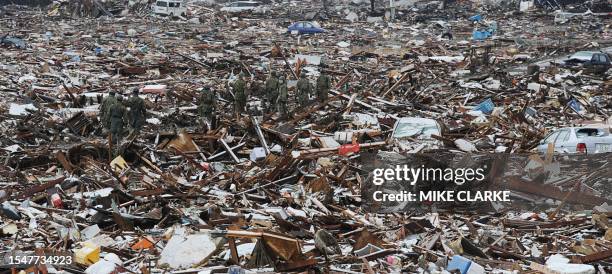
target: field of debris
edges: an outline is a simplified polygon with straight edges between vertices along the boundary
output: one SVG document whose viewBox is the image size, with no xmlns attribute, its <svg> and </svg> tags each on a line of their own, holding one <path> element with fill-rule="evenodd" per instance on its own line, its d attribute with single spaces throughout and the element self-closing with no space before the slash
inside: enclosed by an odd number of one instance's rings
<svg viewBox="0 0 612 274">
<path fill-rule="evenodd" d="M 235 11 L 239 4 L 205 1 L 63 1 L 22 1 L 33 6 L 0 5 L 0 269 L 0 273 L 231 273 L 537 273 L 600 274 L 612 271 L 612 167 L 611 113 L 612 109 L 612 4 L 608 1 L 390 1 L 258 2 L 247 10 Z M 445 203 L 428 201 L 386 211 L 371 199 L 372 169 L 397 163 L 448 168 L 486 164 L 486 181 L 478 186 L 445 185 L 434 190 L 510 190 L 512 202 Z M 138 120 L 134 102 L 144 102 Z M 107 101 L 112 91 L 118 99 Z"/>
</svg>

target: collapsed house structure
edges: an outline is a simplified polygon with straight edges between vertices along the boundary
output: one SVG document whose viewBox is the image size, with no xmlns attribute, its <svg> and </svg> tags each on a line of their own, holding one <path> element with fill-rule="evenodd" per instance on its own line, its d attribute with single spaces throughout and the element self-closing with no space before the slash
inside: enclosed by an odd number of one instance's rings
<svg viewBox="0 0 612 274">
<path fill-rule="evenodd" d="M 437 1 L 418 1 L 397 6 L 392 21 L 386 3 L 372 14 L 369 2 L 330 2 L 326 13 L 318 13 L 320 3 L 273 2 L 257 10 L 240 14 L 220 13 L 218 4 L 189 2 L 187 15 L 170 18 L 151 15 L 149 1 L 58 1 L 40 10 L 19 6 L 2 6 L 0 69 L 0 150 L 0 253 L 23 252 L 72 256 L 74 264 L 26 266 L 24 272 L 69 273 L 274 273 L 606 273 L 612 264 L 612 228 L 610 224 L 610 152 L 592 155 L 555 154 L 554 144 L 543 154 L 537 152 L 550 132 L 567 127 L 596 125 L 609 130 L 612 105 L 610 70 L 591 71 L 588 67 L 563 63 L 567 56 L 577 51 L 610 52 L 612 44 L 609 15 L 596 12 L 555 23 L 555 13 L 533 6 L 521 12 L 518 5 L 499 6 L 479 1 L 447 1 L 443 10 Z M 487 159 L 487 181 L 477 187 L 511 190 L 513 202 L 482 202 L 474 204 L 416 203 L 388 213 L 367 199 L 372 168 L 401 163 L 449 168 L 481 163 Z M 148 108 L 144 129 L 113 146 L 99 119 L 100 103 L 111 90 L 127 96 L 136 87 Z M 264 111 L 264 83 L 273 71 L 288 77 L 290 115 Z M 330 75 L 332 86 L 327 100 L 299 105 L 295 99 L 297 81 L 302 71 L 313 84 L 321 74 Z M 197 109 L 202 88 L 216 90 L 215 120 L 204 126 Z M 235 113 L 232 85 L 241 71 L 246 76 L 248 101 L 245 112 Z M 326 32 L 314 35 L 293 35 L 285 27 L 300 20 L 315 20 Z M 0 273 L 18 272 L 17 266 L 2 262 Z M 462 189 L 452 185 L 442 189 Z"/>
</svg>

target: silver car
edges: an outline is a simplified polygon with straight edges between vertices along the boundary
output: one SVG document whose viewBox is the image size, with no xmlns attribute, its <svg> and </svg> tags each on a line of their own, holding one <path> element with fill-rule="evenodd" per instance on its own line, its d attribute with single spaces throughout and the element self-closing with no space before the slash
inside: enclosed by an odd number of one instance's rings
<svg viewBox="0 0 612 274">
<path fill-rule="evenodd" d="M 232 2 L 220 9 L 222 11 L 232 13 L 237 13 L 249 11 L 254 11 L 258 9 L 261 5 L 262 4 L 256 1 L 235 1 L 237 2 Z"/>
<path fill-rule="evenodd" d="M 398 146 L 400 151 L 414 151 L 416 152 L 426 148 L 434 149 L 440 146 L 441 142 L 430 136 L 433 135 L 441 136 L 441 127 L 437 121 L 433 119 L 416 117 L 404 117 L 397 120 L 394 126 L 391 138 Z"/>
<path fill-rule="evenodd" d="M 555 130 L 542 140 L 537 148 L 540 153 L 546 153 L 549 143 L 554 143 L 554 153 L 599 153 L 612 152 L 612 136 L 610 133 L 609 129 L 592 127 L 568 127 Z"/>
</svg>

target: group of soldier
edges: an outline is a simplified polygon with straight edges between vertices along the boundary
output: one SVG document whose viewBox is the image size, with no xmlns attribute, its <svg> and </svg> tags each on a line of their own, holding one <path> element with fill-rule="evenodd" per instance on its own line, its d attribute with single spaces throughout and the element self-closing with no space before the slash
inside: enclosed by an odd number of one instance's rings
<svg viewBox="0 0 612 274">
<path fill-rule="evenodd" d="M 116 95 L 114 91 L 109 92 L 109 96 L 104 98 L 100 107 L 99 117 L 105 129 L 107 129 L 110 133 L 112 142 L 116 144 L 120 143 L 124 130 L 125 125 L 128 124 L 131 130 L 131 135 L 137 134 L 144 124 L 146 117 L 146 106 L 144 100 L 139 97 L 139 91 L 136 87 L 132 92 L 132 96 L 124 102 L 123 95 Z"/>
<path fill-rule="evenodd" d="M 144 124 L 146 116 L 146 106 L 144 100 L 139 97 L 139 90 L 135 87 L 130 98 L 124 101 L 123 96 L 111 91 L 108 96 L 103 99 L 99 113 L 102 124 L 109 132 L 113 143 L 120 143 L 126 124 L 131 128 L 130 135 L 137 134 Z M 286 77 L 273 71 L 265 81 L 264 112 L 268 114 L 277 112 L 286 118 L 288 114 L 288 90 Z M 330 88 L 330 77 L 322 73 L 317 80 L 314 88 L 308 79 L 306 73 L 302 71 L 296 87 L 296 100 L 298 109 L 308 105 L 312 96 L 322 103 L 327 99 Z M 198 114 L 207 121 L 214 121 L 217 96 L 209 87 L 204 87 L 199 99 Z M 243 113 L 246 109 L 247 101 L 246 84 L 244 73 L 240 73 L 237 80 L 232 85 L 234 100 L 234 107 L 237 114 Z"/>
<path fill-rule="evenodd" d="M 281 75 L 279 79 L 277 72 L 272 72 L 265 82 L 265 97 L 264 112 L 269 113 L 274 112 L 275 108 L 284 118 L 288 115 L 288 110 L 287 106 L 288 100 L 287 81 L 285 76 Z M 302 71 L 296 86 L 296 96 L 297 108 L 302 108 L 310 104 L 310 98 L 315 97 L 319 102 L 323 102 L 327 99 L 330 88 L 330 78 L 326 74 L 322 73 L 317 80 L 316 85 L 314 88 L 307 78 L 306 72 Z"/>
<path fill-rule="evenodd" d="M 263 109 L 266 114 L 270 114 L 276 112 L 280 113 L 283 117 L 287 117 L 288 113 L 288 89 L 286 76 L 273 71 L 265 81 L 264 88 Z M 310 102 L 310 97 L 315 97 L 319 102 L 323 102 L 327 99 L 331 84 L 329 76 L 323 73 L 318 77 L 315 88 L 308 80 L 305 71 L 302 72 L 296 86 L 296 96 L 297 108 L 306 107 Z M 244 73 L 240 73 L 231 86 L 232 88 L 234 100 L 234 110 L 237 115 L 246 111 L 248 95 L 247 94 L 247 85 Z M 210 121 L 214 120 L 214 115 L 217 97 L 214 91 L 207 87 L 202 89 L 199 101 L 198 110 L 199 115 L 206 120 Z"/>
</svg>

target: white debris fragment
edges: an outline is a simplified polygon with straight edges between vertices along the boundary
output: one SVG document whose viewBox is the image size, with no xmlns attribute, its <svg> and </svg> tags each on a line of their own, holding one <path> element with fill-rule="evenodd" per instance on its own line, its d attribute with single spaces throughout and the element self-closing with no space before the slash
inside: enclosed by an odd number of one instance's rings
<svg viewBox="0 0 612 274">
<path fill-rule="evenodd" d="M 347 16 L 346 15 L 345 19 L 353 23 L 354 22 L 358 20 L 358 16 L 357 13 L 353 12 L 349 12 Z"/>
<path fill-rule="evenodd" d="M 157 118 L 150 118 L 146 119 L 146 122 L 150 124 L 158 125 L 161 124 L 161 120 Z"/>
<path fill-rule="evenodd" d="M 350 43 L 345 41 L 341 41 L 336 44 L 336 45 L 340 47 L 345 48 L 350 46 Z"/>
<path fill-rule="evenodd" d="M 256 243 L 244 243 L 246 244 L 241 244 L 236 246 L 237 253 L 238 257 L 241 257 L 246 256 L 251 254 L 255 247 Z M 224 252 L 224 257 L 223 255 L 224 260 L 229 260 L 231 255 L 231 253 L 229 249 L 225 251 Z"/>
<path fill-rule="evenodd" d="M 93 238 L 101 232 L 101 231 L 97 224 L 91 226 L 89 226 L 82 230 L 81 233 L 82 240 L 88 240 Z"/>
<path fill-rule="evenodd" d="M 575 264 L 569 263 L 570 260 L 564 256 L 559 254 L 553 254 L 546 262 L 547 268 L 556 273 L 563 274 L 596 274 L 594 266 L 590 265 L 582 264 Z"/>
<path fill-rule="evenodd" d="M 160 257 L 159 264 L 166 264 L 172 268 L 187 268 L 205 261 L 216 251 L 218 247 L 216 242 L 208 232 L 198 232 L 194 234 L 188 234 L 185 228 L 181 227 L 177 227 L 174 232 L 174 234 L 162 251 Z"/>
<path fill-rule="evenodd" d="M 32 104 L 22 104 L 10 103 L 9 110 L 9 114 L 12 115 L 18 116 L 27 115 L 29 110 L 33 111 L 37 111 L 38 109 Z"/>
<path fill-rule="evenodd" d="M 3 148 L 3 150 L 4 150 L 8 151 L 12 153 L 16 153 L 16 152 L 24 150 L 18 145 L 16 144 L 13 145 L 11 145 Z"/>
<path fill-rule="evenodd" d="M 112 262 L 110 262 L 106 260 L 101 260 L 97 262 L 88 267 L 85 271 L 86 274 L 110 274 L 114 272 L 117 266 Z"/>
<path fill-rule="evenodd" d="M 472 143 L 464 139 L 458 139 L 454 141 L 455 145 L 461 150 L 467 152 L 473 152 L 477 151 L 477 150 L 476 146 Z"/>
</svg>

